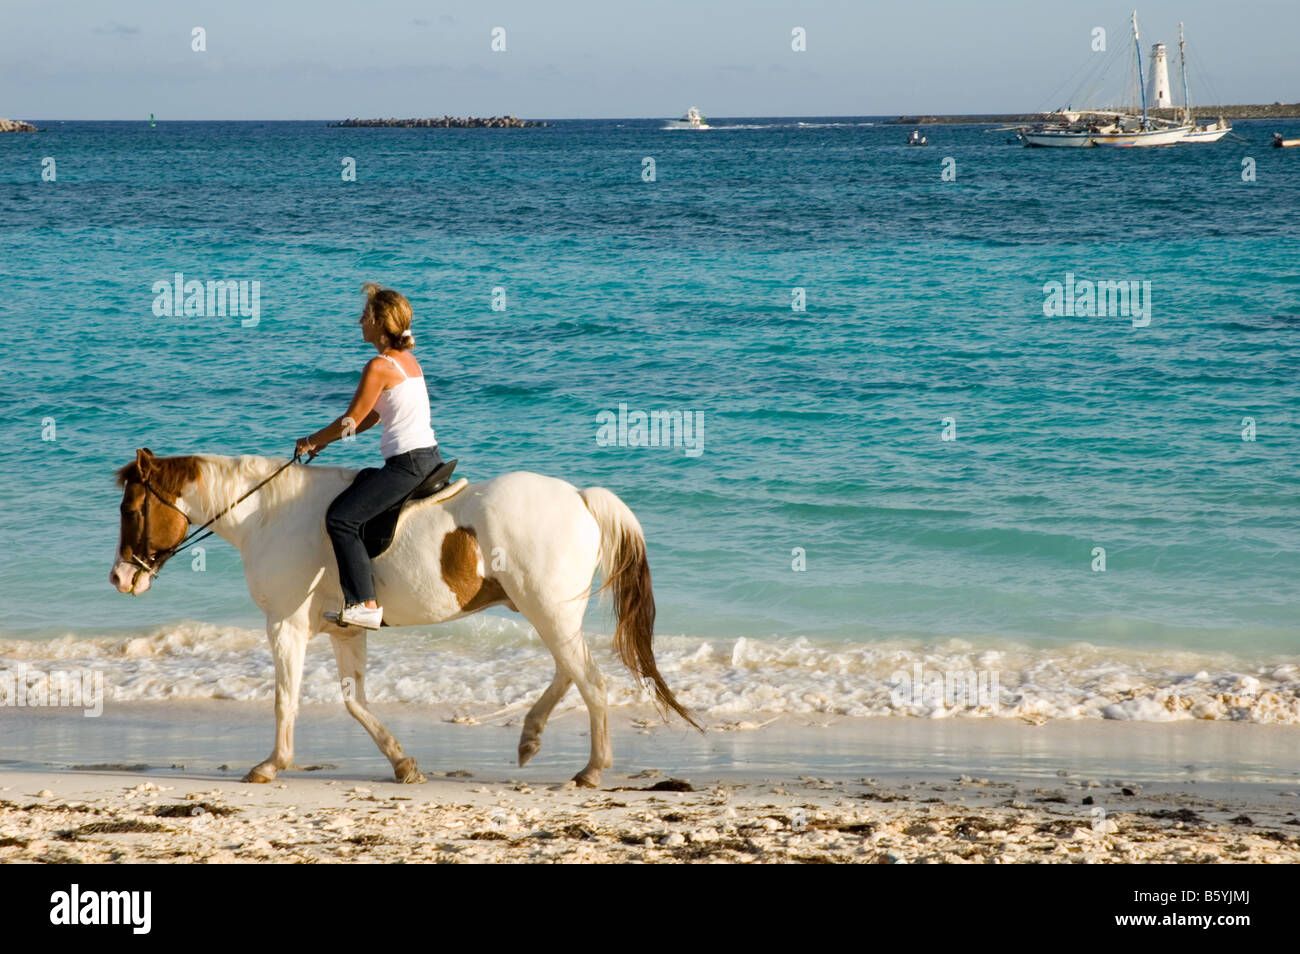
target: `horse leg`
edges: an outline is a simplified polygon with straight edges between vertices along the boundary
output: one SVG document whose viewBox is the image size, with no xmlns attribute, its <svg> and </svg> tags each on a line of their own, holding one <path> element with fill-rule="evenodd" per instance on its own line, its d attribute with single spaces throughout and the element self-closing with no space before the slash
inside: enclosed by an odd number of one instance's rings
<svg viewBox="0 0 1300 954">
<path fill-rule="evenodd" d="M 268 759 L 250 770 L 244 778 L 244 782 L 265 783 L 274 779 L 279 771 L 292 766 L 294 750 L 294 728 L 298 707 L 305 653 L 309 635 L 308 629 L 299 623 L 286 619 L 268 620 L 267 629 L 271 645 L 275 668 L 275 702 L 276 732 L 273 750 Z"/>
<path fill-rule="evenodd" d="M 522 768 L 541 748 L 541 736 L 553 708 L 563 697 L 573 682 L 571 677 L 559 667 L 551 683 L 527 714 L 518 747 L 518 761 Z"/>
<path fill-rule="evenodd" d="M 364 630 L 352 630 L 342 634 L 330 633 L 346 709 L 366 729 L 381 751 L 390 761 L 397 781 L 403 783 L 423 781 L 414 758 L 404 756 L 401 745 L 367 708 L 364 685 L 367 638 Z"/>
<path fill-rule="evenodd" d="M 550 612 L 537 613 L 529 618 L 554 656 L 558 673 L 568 677 L 576 684 L 588 709 L 590 721 L 591 751 L 589 762 L 573 779 L 580 787 L 596 787 L 599 783 L 601 771 L 613 764 L 607 719 L 606 680 L 591 656 L 582 634 L 582 620 L 585 601 L 571 602 Z"/>
</svg>

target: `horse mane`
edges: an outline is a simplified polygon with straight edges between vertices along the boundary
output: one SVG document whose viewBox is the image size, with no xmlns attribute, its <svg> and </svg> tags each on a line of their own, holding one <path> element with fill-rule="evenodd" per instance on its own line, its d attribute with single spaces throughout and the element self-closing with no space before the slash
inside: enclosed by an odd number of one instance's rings
<svg viewBox="0 0 1300 954">
<path fill-rule="evenodd" d="M 180 496 L 193 484 L 203 507 L 211 514 L 231 503 L 240 492 L 268 477 L 288 459 L 250 455 L 228 456 L 209 454 L 192 454 L 172 457 L 155 457 L 151 480 L 158 489 Z M 274 510 L 285 503 L 298 498 L 306 485 L 307 475 L 304 467 L 288 467 L 257 492 L 259 510 Z M 126 481 L 140 481 L 138 462 L 134 460 L 117 470 L 115 475 L 118 486 L 124 486 Z M 312 467 L 317 471 L 338 471 L 341 475 L 356 473 L 352 469 L 337 467 Z"/>
<path fill-rule="evenodd" d="M 177 495 L 183 492 L 186 486 L 200 477 L 200 463 L 197 455 L 185 455 L 168 458 L 153 458 L 155 468 L 150 477 L 152 483 L 159 489 Z M 142 482 L 137 459 L 116 470 L 115 477 L 117 486 L 124 487 L 127 482 Z"/>
<path fill-rule="evenodd" d="M 232 502 L 239 494 L 268 477 L 285 464 L 288 458 L 250 455 L 232 456 L 201 454 L 193 456 L 198 468 L 198 493 L 203 506 L 209 513 L 214 513 Z M 307 467 L 287 467 L 256 492 L 258 510 L 270 512 L 289 502 L 299 498 L 307 485 L 309 477 Z M 356 473 L 353 469 L 338 467 L 314 467 L 310 470 L 318 472 L 333 471 L 349 475 Z"/>
</svg>

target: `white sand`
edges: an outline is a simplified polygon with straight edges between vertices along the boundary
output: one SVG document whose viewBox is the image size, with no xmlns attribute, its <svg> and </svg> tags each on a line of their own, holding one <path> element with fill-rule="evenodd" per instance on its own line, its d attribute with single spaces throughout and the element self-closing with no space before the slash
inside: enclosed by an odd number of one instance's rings
<svg viewBox="0 0 1300 954">
<path fill-rule="evenodd" d="M 18 773 L 0 775 L 0 861 L 51 862 L 739 862 L 973 863 L 1046 862 L 1300 862 L 1300 798 L 1269 785 L 1213 784 L 1139 787 L 1129 796 L 1113 785 L 1069 778 L 1050 785 L 1020 780 L 899 778 L 884 780 L 791 779 L 780 781 L 695 780 L 696 792 L 585 790 L 561 785 L 531 786 L 496 777 L 432 778 L 418 785 L 297 777 L 262 786 L 188 774 L 146 778 L 130 773 Z M 642 789 L 664 779 L 647 777 L 614 781 Z"/>
</svg>

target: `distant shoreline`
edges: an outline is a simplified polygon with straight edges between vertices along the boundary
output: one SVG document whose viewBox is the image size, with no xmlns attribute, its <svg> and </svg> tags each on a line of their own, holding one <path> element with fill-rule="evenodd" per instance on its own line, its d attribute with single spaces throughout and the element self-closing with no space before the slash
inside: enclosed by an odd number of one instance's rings
<svg viewBox="0 0 1300 954">
<path fill-rule="evenodd" d="M 440 118 L 418 118 L 398 119 L 394 118 L 374 119 L 363 119 L 351 118 L 335 123 L 327 123 L 329 127 L 396 128 L 514 128 L 545 127 L 547 123 L 539 121 L 526 121 L 514 116 L 486 117 L 458 117 L 444 116 Z"/>
<path fill-rule="evenodd" d="M 1223 105 L 1193 106 L 1192 112 L 1195 119 L 1212 119 L 1216 118 L 1237 119 L 1300 118 L 1300 103 L 1287 104 L 1275 103 L 1270 105 Z M 1048 113 L 1023 113 L 1019 114 L 974 114 L 941 116 L 925 115 L 911 115 L 885 120 L 884 124 L 905 125 L 1033 123 L 1046 120 L 1052 115 Z M 1175 119 L 1182 115 L 1182 107 L 1148 110 L 1150 115 L 1164 119 Z"/>
<path fill-rule="evenodd" d="M 259 119 L 174 119 L 158 120 L 157 125 L 212 123 L 322 123 L 329 128 L 522 128 L 551 127 L 558 123 L 602 122 L 647 122 L 664 121 L 669 117 L 554 117 L 544 120 L 525 120 L 509 117 L 447 117 L 404 119 L 389 118 L 332 120 L 327 118 Z M 886 114 L 774 116 L 714 116 L 714 122 L 751 121 L 870 120 L 881 125 L 1013 124 L 1040 122 L 1048 119 L 1052 113 L 1029 113 L 932 115 L 928 114 L 890 115 Z M 1222 118 L 1239 120 L 1254 119 L 1300 119 L 1300 103 L 1276 104 L 1268 105 L 1195 106 L 1192 113 L 1198 120 Z M 82 123 L 147 124 L 149 120 L 121 119 L 54 118 L 45 120 L 46 126 L 38 126 L 30 122 L 0 119 L 0 131 L 48 131 L 50 124 Z M 1150 115 L 1171 120 L 1181 115 L 1181 108 L 1149 110 Z"/>
</svg>

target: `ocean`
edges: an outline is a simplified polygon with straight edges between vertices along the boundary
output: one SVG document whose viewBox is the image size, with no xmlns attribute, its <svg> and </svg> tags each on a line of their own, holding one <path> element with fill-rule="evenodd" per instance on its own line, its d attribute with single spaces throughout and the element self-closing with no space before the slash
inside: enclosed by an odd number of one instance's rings
<svg viewBox="0 0 1300 954">
<path fill-rule="evenodd" d="M 271 699 L 271 655 L 235 550 L 213 537 L 200 572 L 178 557 L 144 598 L 126 598 L 109 584 L 121 496 L 111 477 L 135 452 L 289 455 L 294 441 L 343 413 L 369 350 L 357 328 L 362 281 L 375 280 L 409 296 L 440 449 L 473 481 L 520 468 L 614 490 L 645 526 L 658 610 L 657 648 L 667 680 L 685 703 L 721 722 L 763 713 L 1233 720 L 1300 723 L 1300 422 L 1300 155 L 1267 147 L 1273 131 L 1299 135 L 1296 121 L 1241 122 L 1232 141 L 1149 150 L 1027 150 L 988 126 L 928 126 L 929 147 L 906 148 L 907 128 L 869 118 L 714 120 L 710 131 L 666 131 L 654 120 L 563 121 L 525 130 L 343 129 L 312 122 L 39 122 L 43 133 L 0 136 L 0 315 L 11 338 L 0 376 L 7 439 L 0 443 L 0 575 L 8 605 L 0 626 L 0 667 L 103 669 L 109 700 Z M 496 610 L 455 624 L 372 636 L 369 696 L 380 701 L 496 707 L 531 703 L 552 676 L 546 652 L 520 617 Z M 999 703 L 962 709 L 899 694 L 897 673 L 995 672 Z M 179 272 L 184 280 L 245 282 L 244 313 L 175 315 L 160 303 Z M 600 421 L 641 412 L 692 421 L 691 439 L 650 446 L 602 433 Z M 586 624 L 619 705 L 642 699 L 608 649 L 611 620 L 594 603 Z M 327 639 L 312 642 L 304 700 L 336 703 L 339 694 Z M 377 431 L 329 448 L 320 460 L 359 467 L 380 463 Z M 1094 282 L 1126 282 L 1133 309 L 1102 293 L 1093 308 L 1080 289 Z M 1052 308 L 1052 282 L 1075 291 L 1078 307 Z"/>
</svg>

